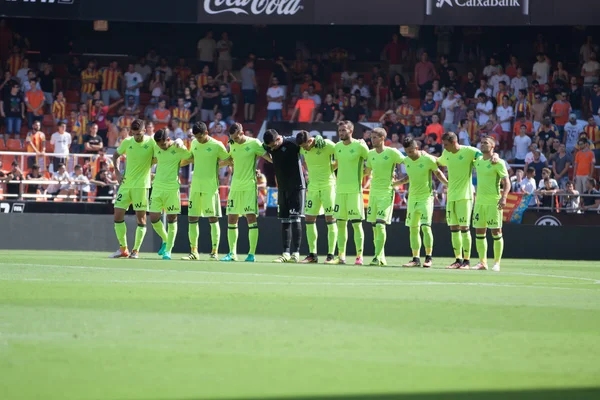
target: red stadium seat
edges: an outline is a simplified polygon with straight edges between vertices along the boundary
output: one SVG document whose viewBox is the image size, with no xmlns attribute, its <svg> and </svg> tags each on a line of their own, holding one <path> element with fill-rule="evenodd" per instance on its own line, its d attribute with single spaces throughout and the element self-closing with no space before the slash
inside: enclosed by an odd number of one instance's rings
<svg viewBox="0 0 600 400">
<path fill-rule="evenodd" d="M 65 97 L 68 103 L 79 103 L 80 99 L 80 95 L 78 91 L 74 91 L 70 90 L 65 93 Z"/>
<path fill-rule="evenodd" d="M 77 111 L 78 109 L 78 103 L 67 103 L 67 111 L 71 112 L 72 111 Z"/>
<path fill-rule="evenodd" d="M 4 140 L 5 139 L 0 138 L 0 151 L 4 151 L 6 150 L 6 146 Z"/>
<path fill-rule="evenodd" d="M 56 76 L 56 77 L 63 78 L 68 76 L 68 69 L 66 64 L 55 64 L 53 67 L 54 72 Z"/>
<path fill-rule="evenodd" d="M 21 141 L 18 139 L 9 139 L 6 144 L 6 147 L 8 151 L 12 151 L 16 152 L 24 150 L 23 149 Z"/>
<path fill-rule="evenodd" d="M 373 110 L 372 115 L 370 119 L 372 121 L 378 121 L 380 118 L 384 113 L 384 111 L 382 110 Z"/>
<path fill-rule="evenodd" d="M 45 114 L 43 118 L 42 125 L 42 126 L 47 127 L 54 127 L 55 125 L 55 121 L 53 116 L 49 114 Z"/>
</svg>

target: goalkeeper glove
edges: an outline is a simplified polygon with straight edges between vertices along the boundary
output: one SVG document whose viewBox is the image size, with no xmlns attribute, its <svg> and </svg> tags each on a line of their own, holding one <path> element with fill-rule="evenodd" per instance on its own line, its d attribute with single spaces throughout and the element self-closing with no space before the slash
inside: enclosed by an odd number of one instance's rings
<svg viewBox="0 0 600 400">
<path fill-rule="evenodd" d="M 323 139 L 321 135 L 318 135 L 314 137 L 315 146 L 317 149 L 321 149 L 325 147 L 326 143 L 324 139 Z"/>
</svg>

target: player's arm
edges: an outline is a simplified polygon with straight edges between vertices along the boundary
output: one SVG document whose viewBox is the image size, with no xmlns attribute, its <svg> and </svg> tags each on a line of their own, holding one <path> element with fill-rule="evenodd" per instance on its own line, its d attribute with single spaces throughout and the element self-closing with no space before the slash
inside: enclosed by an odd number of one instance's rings
<svg viewBox="0 0 600 400">
<path fill-rule="evenodd" d="M 367 179 L 363 186 L 363 188 L 367 189 L 370 188 L 372 177 L 372 169 L 368 167 L 366 167 L 364 171 L 364 175 Z"/>
<path fill-rule="evenodd" d="M 433 173 L 443 185 L 448 186 L 448 181 L 446 177 L 443 173 L 439 168 L 438 168 L 434 170 Z"/>
<path fill-rule="evenodd" d="M 118 160 L 123 155 L 119 153 L 118 149 L 113 154 L 112 158 L 112 162 L 114 167 L 115 177 L 118 183 L 122 183 L 122 175 L 120 170 L 120 166 Z"/>
<path fill-rule="evenodd" d="M 394 186 L 394 187 L 403 185 L 409 182 L 409 177 L 410 176 L 406 175 L 405 176 L 398 180 L 394 181 L 392 185 Z"/>
<path fill-rule="evenodd" d="M 273 163 L 273 161 L 270 153 L 266 152 L 260 157 L 262 158 L 266 161 L 270 163 Z"/>
<path fill-rule="evenodd" d="M 503 190 L 502 193 L 501 197 L 498 203 L 498 209 L 503 209 L 506 205 L 507 197 L 509 193 L 511 188 L 511 184 L 510 179 L 508 175 L 505 175 L 502 179 Z"/>
</svg>

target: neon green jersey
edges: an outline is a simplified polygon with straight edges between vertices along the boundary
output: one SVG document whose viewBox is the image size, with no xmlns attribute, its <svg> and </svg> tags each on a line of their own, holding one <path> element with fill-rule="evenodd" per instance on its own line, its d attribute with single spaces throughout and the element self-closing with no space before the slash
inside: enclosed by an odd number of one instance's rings
<svg viewBox="0 0 600 400">
<path fill-rule="evenodd" d="M 458 151 L 454 153 L 444 150 L 442 154 L 438 160 L 438 164 L 442 166 L 446 166 L 448 171 L 448 190 L 447 201 L 472 200 L 473 196 L 472 183 L 472 176 L 473 162 L 483 154 L 476 148 L 468 146 L 461 146 Z"/>
<path fill-rule="evenodd" d="M 358 140 L 353 140 L 350 144 L 346 145 L 342 142 L 335 143 L 334 156 L 338 162 L 336 188 L 336 193 L 347 193 L 354 194 L 362 192 L 362 183 L 364 168 L 364 161 L 368 156 L 369 150 L 367 146 Z"/>
<path fill-rule="evenodd" d="M 157 161 L 157 166 L 155 176 L 152 184 L 153 190 L 168 191 L 174 191 L 179 190 L 180 185 L 179 176 L 180 163 L 182 160 L 189 159 L 191 155 L 187 149 L 183 149 L 174 144 L 173 144 L 166 150 L 161 149 L 155 142 L 154 147 L 154 157 Z"/>
<path fill-rule="evenodd" d="M 376 192 L 386 192 L 392 190 L 392 185 L 393 175 L 396 164 L 402 163 L 406 157 L 394 148 L 387 147 L 379 154 L 376 149 L 369 150 L 366 166 L 372 170 L 371 193 Z"/>
<path fill-rule="evenodd" d="M 194 172 L 190 189 L 190 193 L 215 193 L 219 186 L 219 160 L 224 160 L 230 158 L 225 146 L 220 142 L 210 137 L 206 143 L 201 143 L 194 139 L 191 145 L 191 153 L 194 158 Z"/>
<path fill-rule="evenodd" d="M 121 155 L 126 154 L 126 166 L 121 185 L 122 188 L 151 188 L 151 174 L 152 162 L 154 151 L 154 140 L 149 136 L 144 136 L 142 142 L 138 143 L 133 136 L 123 140 L 117 151 Z"/>
<path fill-rule="evenodd" d="M 424 201 L 430 198 L 433 194 L 432 172 L 438 169 L 436 159 L 432 156 L 421 151 L 419 158 L 413 160 L 409 157 L 405 158 L 404 163 L 409 180 L 408 199 L 413 202 L 417 202 Z"/>
<path fill-rule="evenodd" d="M 502 161 L 492 165 L 491 160 L 485 160 L 481 158 L 475 161 L 475 167 L 477 175 L 476 203 L 482 205 L 496 205 L 501 198 L 500 183 L 501 179 L 509 175 L 504 162 Z"/>
<path fill-rule="evenodd" d="M 304 158 L 308 171 L 308 189 L 316 190 L 320 190 L 331 187 L 335 185 L 335 176 L 332 163 L 332 157 L 334 153 L 335 145 L 331 140 L 325 139 L 326 146 L 318 150 L 315 146 L 308 151 L 302 149 L 300 151 Z"/>
<path fill-rule="evenodd" d="M 241 144 L 231 143 L 229 152 L 234 162 L 233 173 L 230 188 L 233 191 L 245 191 L 256 190 L 256 156 L 263 156 L 266 152 L 262 146 L 262 141 L 247 136 L 245 142 Z"/>
</svg>

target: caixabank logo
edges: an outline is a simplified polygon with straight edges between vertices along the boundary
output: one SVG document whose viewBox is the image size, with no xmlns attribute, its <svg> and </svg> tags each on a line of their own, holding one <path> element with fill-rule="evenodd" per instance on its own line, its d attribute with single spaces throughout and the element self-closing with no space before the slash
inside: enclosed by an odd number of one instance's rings
<svg viewBox="0 0 600 400">
<path fill-rule="evenodd" d="M 448 24 L 447 18 L 452 18 L 454 26 L 462 24 L 468 25 L 477 24 L 485 24 L 489 23 L 501 25 L 509 25 L 517 23 L 526 23 L 529 15 L 529 4 L 530 0 L 425 0 L 426 8 L 425 12 L 427 21 L 437 23 Z"/>
</svg>

